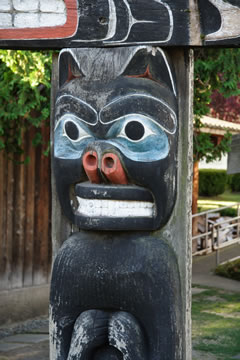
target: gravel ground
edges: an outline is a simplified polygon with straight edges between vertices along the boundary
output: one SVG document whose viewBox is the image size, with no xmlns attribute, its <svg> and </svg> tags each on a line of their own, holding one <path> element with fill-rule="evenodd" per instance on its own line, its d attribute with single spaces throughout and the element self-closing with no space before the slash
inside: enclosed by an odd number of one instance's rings
<svg viewBox="0 0 240 360">
<path fill-rule="evenodd" d="M 28 320 L 23 322 L 14 324 L 14 323 L 8 325 L 0 326 L 0 339 L 4 338 L 5 337 L 17 334 L 29 333 L 36 332 L 34 331 L 40 328 L 47 327 L 48 327 L 48 318 L 47 316 L 43 316 L 38 318 Z"/>
</svg>

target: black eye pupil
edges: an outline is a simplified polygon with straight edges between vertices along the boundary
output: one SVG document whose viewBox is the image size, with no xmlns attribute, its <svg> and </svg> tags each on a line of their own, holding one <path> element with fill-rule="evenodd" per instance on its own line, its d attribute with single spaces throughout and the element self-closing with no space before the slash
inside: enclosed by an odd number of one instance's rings
<svg viewBox="0 0 240 360">
<path fill-rule="evenodd" d="M 135 141 L 142 139 L 142 136 L 143 138 L 145 132 L 145 128 L 144 128 L 143 124 L 137 121 L 132 121 L 128 123 L 125 128 L 125 133 L 128 138 Z"/>
<path fill-rule="evenodd" d="M 76 124 L 72 121 L 66 121 L 65 124 L 65 131 L 68 137 L 72 140 L 77 140 L 79 137 L 79 130 Z"/>
</svg>

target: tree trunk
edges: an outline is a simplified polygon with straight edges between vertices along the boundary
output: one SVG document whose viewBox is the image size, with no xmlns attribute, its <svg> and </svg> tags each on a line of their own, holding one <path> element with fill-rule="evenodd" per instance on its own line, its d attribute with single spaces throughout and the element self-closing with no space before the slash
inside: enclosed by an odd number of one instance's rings
<svg viewBox="0 0 240 360">
<path fill-rule="evenodd" d="M 196 214 L 198 210 L 198 203 L 197 205 L 198 200 L 199 184 L 199 161 L 195 161 L 193 167 L 193 185 L 192 204 L 192 214 Z M 198 226 L 197 217 L 194 217 L 192 221 L 192 234 L 193 236 L 198 234 Z M 197 249 L 197 240 L 194 240 L 192 244 L 192 248 L 193 254 Z"/>
</svg>

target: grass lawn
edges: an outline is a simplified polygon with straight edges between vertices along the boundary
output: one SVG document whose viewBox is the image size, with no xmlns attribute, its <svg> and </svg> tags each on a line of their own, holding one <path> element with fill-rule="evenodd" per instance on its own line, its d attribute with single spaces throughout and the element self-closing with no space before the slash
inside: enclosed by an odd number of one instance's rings
<svg viewBox="0 0 240 360">
<path fill-rule="evenodd" d="M 223 194 L 213 197 L 199 197 L 198 203 L 198 207 L 201 208 L 201 212 L 202 211 L 213 209 L 216 209 L 220 207 L 228 206 L 238 202 L 240 202 L 240 193 L 233 193 L 228 190 L 226 190 Z"/>
<path fill-rule="evenodd" d="M 193 360 L 227 360 L 240 359 L 240 294 L 232 293 L 221 290 L 217 290 L 209 288 L 199 294 L 193 295 L 192 310 L 192 327 L 193 349 Z"/>
</svg>

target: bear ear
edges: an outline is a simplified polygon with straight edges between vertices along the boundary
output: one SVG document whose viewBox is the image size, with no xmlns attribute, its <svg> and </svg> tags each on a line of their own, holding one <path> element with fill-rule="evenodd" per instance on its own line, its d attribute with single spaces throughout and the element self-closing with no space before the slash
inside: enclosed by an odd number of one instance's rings
<svg viewBox="0 0 240 360">
<path fill-rule="evenodd" d="M 176 83 L 175 74 L 172 66 L 165 51 L 159 48 L 142 47 L 134 56 L 126 68 L 123 74 L 125 76 L 139 78 L 147 78 L 157 82 L 168 88 L 176 97 Z"/>
<path fill-rule="evenodd" d="M 70 81 L 75 78 L 79 78 L 84 76 L 83 75 L 80 69 L 79 63 L 76 58 L 74 53 L 75 52 L 70 49 L 65 49 L 60 52 L 59 59 L 59 88 L 60 88 L 66 83 Z"/>
</svg>

